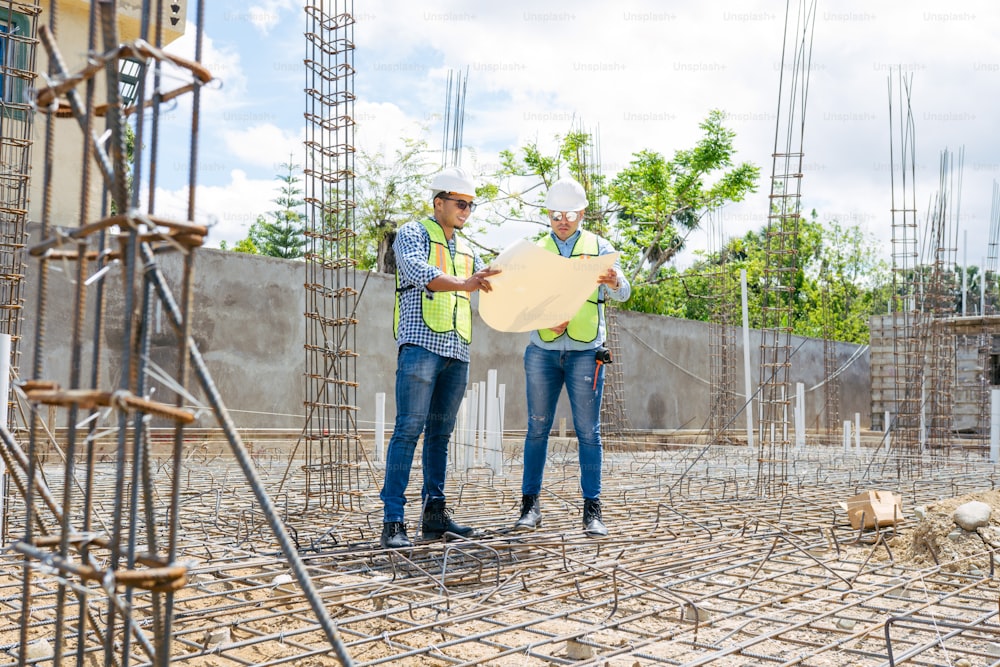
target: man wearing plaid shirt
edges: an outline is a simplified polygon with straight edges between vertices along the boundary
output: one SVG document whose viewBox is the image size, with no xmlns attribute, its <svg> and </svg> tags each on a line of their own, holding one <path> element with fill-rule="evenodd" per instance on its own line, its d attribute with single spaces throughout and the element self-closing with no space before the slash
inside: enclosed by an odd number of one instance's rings
<svg viewBox="0 0 1000 667">
<path fill-rule="evenodd" d="M 476 530 L 453 522 L 444 494 L 448 444 L 467 385 L 472 322 L 470 294 L 478 290 L 491 291 L 489 278 L 499 272 L 487 268 L 455 230 L 460 230 L 475 208 L 475 183 L 463 169 L 455 167 L 442 170 L 432 181 L 434 218 L 406 223 L 398 231 L 393 246 L 397 264 L 394 328 L 398 349 L 395 393 L 397 416 L 387 452 L 385 479 L 380 495 L 384 505 L 383 529 L 380 540 L 381 548 L 403 548 L 412 546 L 404 522 L 405 495 L 417 441 L 423 432 L 422 538 L 435 539 L 452 534 L 468 538 Z"/>
</svg>

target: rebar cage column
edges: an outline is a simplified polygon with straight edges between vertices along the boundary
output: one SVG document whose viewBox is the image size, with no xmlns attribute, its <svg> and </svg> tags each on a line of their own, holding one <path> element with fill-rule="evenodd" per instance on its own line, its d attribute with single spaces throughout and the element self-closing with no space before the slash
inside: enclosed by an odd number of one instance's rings
<svg viewBox="0 0 1000 667">
<path fill-rule="evenodd" d="M 13 377 L 19 376 L 20 341 L 23 318 L 25 261 L 31 157 L 33 142 L 34 114 L 26 94 L 34 82 L 38 47 L 37 22 L 41 9 L 38 2 L 7 2 L 0 3 L 0 19 L 6 23 L 8 29 L 0 36 L 5 56 L 0 63 L 0 75 L 4 83 L 0 105 L 0 332 L 11 336 L 10 369 Z M 8 422 L 15 431 L 15 413 L 5 405 L 9 416 Z"/>
<path fill-rule="evenodd" d="M 305 296 L 306 302 L 306 422 L 305 426 L 307 497 L 321 505 L 352 509 L 357 503 L 362 453 L 357 428 L 356 335 L 357 273 L 354 186 L 354 31 L 353 2 L 306 2 L 306 125 L 304 181 L 306 210 Z"/>
<path fill-rule="evenodd" d="M 789 0 L 786 13 L 772 171 L 765 253 L 766 257 L 762 295 L 761 343 L 759 397 L 761 412 L 759 423 L 758 491 L 765 494 L 783 493 L 787 469 L 789 394 L 788 390 L 796 277 L 798 269 L 797 251 L 803 157 L 802 147 L 811 56 L 812 35 L 816 14 L 816 2 L 800 0 L 794 10 Z M 789 70 L 789 81 L 785 81 L 786 66 Z"/>
</svg>

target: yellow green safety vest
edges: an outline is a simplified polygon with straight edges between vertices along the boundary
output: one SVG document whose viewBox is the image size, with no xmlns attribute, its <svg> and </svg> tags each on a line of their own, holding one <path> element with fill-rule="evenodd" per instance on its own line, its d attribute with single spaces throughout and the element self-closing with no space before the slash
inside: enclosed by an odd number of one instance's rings
<svg viewBox="0 0 1000 667">
<path fill-rule="evenodd" d="M 570 321 L 564 333 L 575 341 L 587 343 L 595 340 L 598 335 L 600 317 L 603 304 L 600 298 L 600 284 Z M 598 238 L 595 234 L 585 230 L 580 230 L 580 234 L 569 257 L 595 257 L 599 255 Z M 556 254 L 561 254 L 550 233 L 539 242 L 540 246 Z M 557 339 L 561 334 L 556 334 L 552 329 L 542 329 L 537 332 L 542 341 L 551 342 Z"/>
<path fill-rule="evenodd" d="M 433 332 L 440 333 L 455 331 L 465 343 L 471 343 L 472 321 L 471 301 L 468 293 L 456 291 L 441 291 L 432 293 L 433 297 L 425 290 L 421 290 L 422 318 L 426 326 Z M 453 259 L 442 228 L 437 222 L 431 219 L 426 219 L 421 221 L 430 238 L 430 246 L 428 263 L 441 269 L 444 273 L 464 279 L 472 275 L 474 271 L 474 256 L 468 244 L 462 238 L 455 236 L 456 251 Z M 400 276 L 397 270 L 393 329 L 395 337 L 398 337 L 400 310 L 400 293 L 412 287 L 400 288 Z"/>
</svg>

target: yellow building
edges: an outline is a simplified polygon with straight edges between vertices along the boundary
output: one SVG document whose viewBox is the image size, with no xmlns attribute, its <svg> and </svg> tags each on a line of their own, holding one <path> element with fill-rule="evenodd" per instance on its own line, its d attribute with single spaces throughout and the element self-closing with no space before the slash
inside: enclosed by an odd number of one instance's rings
<svg viewBox="0 0 1000 667">
<path fill-rule="evenodd" d="M 91 1 L 63 0 L 57 3 L 58 16 L 52 16 L 50 1 L 6 1 L 0 6 L 0 332 L 12 336 L 12 367 L 18 368 L 18 340 L 20 332 L 27 224 L 41 222 L 45 215 L 50 226 L 75 227 L 100 218 L 104 181 L 94 163 L 86 199 L 82 195 L 83 128 L 65 94 L 47 106 L 50 113 L 58 107 L 58 114 L 46 113 L 35 107 L 36 92 L 63 80 L 57 67 L 49 75 L 49 48 L 57 52 L 66 76 L 79 75 L 88 65 L 91 50 L 98 60 L 119 46 L 138 39 L 144 29 L 149 32 L 148 43 L 166 46 L 184 35 L 187 0 L 167 0 L 162 21 L 143 20 L 141 0 L 119 0 L 117 11 L 117 42 L 107 48 L 99 22 L 95 30 L 95 49 L 89 49 Z M 129 104 L 133 102 L 143 65 L 134 59 L 116 59 L 120 76 L 119 91 Z M 94 75 L 93 100 L 96 109 L 107 103 L 104 72 Z M 105 132 L 106 120 L 102 113 L 95 112 L 90 120 L 93 134 L 99 137 Z M 86 109 L 87 83 L 82 82 L 72 88 Z M 50 173 L 46 173 L 46 145 L 52 152 Z M 159 41 L 154 31 L 158 22 L 163 28 Z"/>
</svg>

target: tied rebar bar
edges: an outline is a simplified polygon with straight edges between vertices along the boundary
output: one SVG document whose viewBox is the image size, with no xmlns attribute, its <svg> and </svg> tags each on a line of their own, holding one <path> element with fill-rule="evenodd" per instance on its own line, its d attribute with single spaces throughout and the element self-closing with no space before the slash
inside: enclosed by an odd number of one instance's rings
<svg viewBox="0 0 1000 667">
<path fill-rule="evenodd" d="M 737 343 L 738 325 L 738 307 L 737 292 L 732 275 L 723 263 L 718 270 L 708 276 L 713 285 L 712 293 L 714 297 L 710 305 L 712 316 L 709 332 L 710 382 L 711 406 L 709 420 L 710 439 L 717 442 L 732 442 L 736 437 L 738 407 L 742 408 L 742 401 L 737 401 L 736 382 L 736 369 L 742 364 Z"/>
<path fill-rule="evenodd" d="M 443 132 L 441 156 L 441 168 L 461 166 L 465 113 L 465 103 L 467 91 L 469 67 L 465 72 L 449 70 L 446 84 L 445 105 L 443 120 Z"/>
<path fill-rule="evenodd" d="M 714 210 L 708 213 L 708 251 L 710 256 L 717 258 L 716 269 L 703 275 L 711 287 L 710 296 L 705 297 L 710 315 L 708 340 L 710 409 L 707 424 L 707 435 L 709 443 L 732 443 L 736 438 L 736 416 L 745 408 L 736 393 L 736 369 L 743 364 L 739 356 L 740 346 L 736 345 L 741 315 L 740 308 L 739 287 L 727 265 L 729 257 L 723 228 Z"/>
<path fill-rule="evenodd" d="M 199 2 L 195 21 L 195 61 L 163 52 L 166 13 L 145 6 L 138 16 L 121 16 L 114 1 L 90 4 L 87 64 L 73 71 L 60 51 L 56 3 L 49 7 L 49 22 L 37 31 L 51 67 L 46 84 L 33 90 L 31 113 L 47 113 L 40 239 L 26 250 L 38 263 L 38 303 L 32 377 L 17 382 L 16 393 L 30 420 L 26 454 L 11 431 L 0 427 L 4 462 L 10 466 L 23 516 L 21 537 L 6 547 L 21 558 L 20 594 L 15 600 L 18 642 L 8 649 L 21 665 L 38 662 L 39 651 L 54 664 L 152 665 L 165 667 L 173 661 L 175 605 L 187 585 L 189 564 L 181 561 L 181 484 L 186 460 L 184 429 L 203 411 L 212 411 L 280 553 L 293 574 L 323 637 L 313 645 L 316 654 L 331 654 L 343 666 L 351 663 L 328 613 L 231 420 L 191 334 L 194 252 L 204 241 L 208 228 L 194 223 L 200 90 L 213 76 L 200 63 L 204 4 Z M 162 101 L 190 93 L 190 123 L 180 131 L 188 147 L 187 221 L 153 215 Z M 76 226 L 58 228 L 51 223 L 57 155 L 63 164 L 81 153 Z M 73 308 L 57 314 L 71 323 L 67 352 L 46 350 L 44 334 L 49 292 L 58 292 Z M 139 102 L 126 108 L 119 91 L 120 60 L 139 57 L 143 74 L 138 77 Z M 122 324 L 110 337 L 121 341 L 113 378 L 102 377 L 106 318 Z M 154 472 L 150 430 L 155 424 L 173 433 L 170 457 Z M 158 263 L 173 252 L 182 255 L 181 298 L 177 301 Z M 56 139 L 55 119 L 79 127 L 84 149 Z M 154 307 L 164 311 L 173 330 L 154 346 Z M 202 406 L 187 382 L 191 368 L 208 405 Z M 61 422 L 62 440 L 46 439 L 48 420 Z M 57 469 L 44 471 L 45 453 L 58 453 Z M 165 66 L 180 88 L 163 91 Z M 48 266 L 59 261 L 61 281 L 50 280 Z M 128 110 L 134 112 L 134 145 L 130 145 Z M 100 465 L 98 447 L 111 454 L 111 463 Z M 124 42 L 118 29 L 130 31 L 134 38 Z M 73 192 L 65 181 L 57 190 Z M 158 389 L 166 400 L 151 398 Z"/>
<path fill-rule="evenodd" d="M 613 362 L 603 366 L 605 376 L 600 413 L 601 432 L 605 449 L 614 450 L 631 443 L 632 424 L 629 418 L 625 397 L 625 369 L 632 360 L 628 351 L 621 346 L 618 333 L 616 303 L 607 302 L 600 305 L 605 317 L 605 337 L 604 346 L 610 351 Z M 606 237 L 608 233 L 607 220 L 608 201 L 606 180 L 601 170 L 600 128 L 589 131 L 585 129 L 582 121 L 578 121 L 573 131 L 578 136 L 589 136 L 589 141 L 576 143 L 575 162 L 581 167 L 577 176 L 588 195 L 588 204 L 584 214 L 584 227 L 595 234 Z"/>
</svg>

